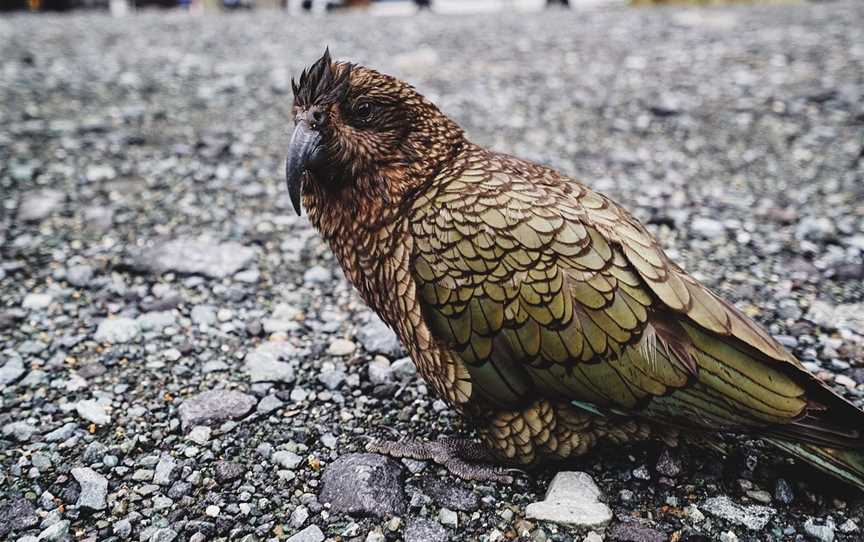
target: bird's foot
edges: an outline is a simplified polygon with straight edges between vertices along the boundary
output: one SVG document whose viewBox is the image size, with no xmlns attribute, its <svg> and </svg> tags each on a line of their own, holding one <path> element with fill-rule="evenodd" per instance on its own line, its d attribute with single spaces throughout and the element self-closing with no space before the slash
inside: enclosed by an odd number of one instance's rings
<svg viewBox="0 0 864 542">
<path fill-rule="evenodd" d="M 512 473 L 522 473 L 519 469 L 495 467 L 476 463 L 484 461 L 493 461 L 494 457 L 480 444 L 467 439 L 446 438 L 431 442 L 409 441 L 387 441 L 375 439 L 366 444 L 367 451 L 397 458 L 406 458 L 425 461 L 432 461 L 443 466 L 452 474 L 464 480 L 487 481 L 509 484 L 513 482 Z"/>
</svg>

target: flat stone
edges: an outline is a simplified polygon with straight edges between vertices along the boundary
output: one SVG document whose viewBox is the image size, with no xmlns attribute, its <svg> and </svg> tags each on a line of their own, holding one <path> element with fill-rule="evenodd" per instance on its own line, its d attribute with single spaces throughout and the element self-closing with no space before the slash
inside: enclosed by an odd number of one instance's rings
<svg viewBox="0 0 864 542">
<path fill-rule="evenodd" d="M 529 504 L 526 509 L 526 518 L 553 522 L 558 524 L 591 528 L 602 527 L 609 523 L 612 518 L 612 511 L 607 505 L 599 501 L 602 493 L 591 477 L 587 473 L 566 471 L 557 473 L 552 481 L 543 501 Z"/>
<path fill-rule="evenodd" d="M 251 382 L 280 382 L 289 383 L 293 381 L 295 377 L 294 370 L 291 364 L 283 361 L 296 354 L 296 349 L 288 342 L 268 342 L 260 345 L 245 357 L 244 370 L 249 374 Z"/>
<path fill-rule="evenodd" d="M 319 527 L 315 525 L 312 525 L 288 538 L 285 542 L 322 542 L 325 540 L 325 536 Z"/>
<path fill-rule="evenodd" d="M 811 538 L 820 542 L 833 542 L 836 536 L 835 532 L 836 528 L 835 522 L 831 518 L 827 518 L 823 521 L 819 523 L 813 518 L 808 518 L 804 524 L 804 530 Z"/>
<path fill-rule="evenodd" d="M 33 434 L 37 431 L 36 427 L 29 423 L 24 421 L 10 422 L 2 427 L 2 434 L 5 436 L 10 437 L 19 442 L 25 442 L 29 441 Z"/>
<path fill-rule="evenodd" d="M 93 338 L 98 342 L 117 343 L 125 343 L 130 342 L 136 338 L 140 332 L 140 328 L 137 321 L 129 318 L 122 317 L 118 318 L 108 318 L 101 321 Z"/>
<path fill-rule="evenodd" d="M 450 540 L 447 530 L 439 523 L 435 521 L 419 517 L 414 517 L 409 520 L 404 531 L 404 540 L 414 542 L 445 542 Z"/>
<path fill-rule="evenodd" d="M 186 428 L 234 419 L 242 418 L 254 408 L 257 402 L 254 397 L 235 390 L 211 390 L 199 394 L 184 401 L 178 409 L 182 424 Z"/>
<path fill-rule="evenodd" d="M 335 339 L 330 344 L 327 351 L 328 355 L 339 356 L 346 356 L 352 354 L 356 349 L 356 345 L 352 341 L 344 339 Z"/>
<path fill-rule="evenodd" d="M 744 526 L 753 531 L 761 531 L 770 521 L 772 517 L 776 514 L 776 510 L 767 506 L 755 505 L 744 506 L 736 503 L 727 496 L 722 496 L 714 497 L 706 500 L 700 508 L 710 514 L 733 523 Z"/>
<path fill-rule="evenodd" d="M 106 498 L 108 491 L 108 481 L 100 474 L 88 467 L 72 468 L 71 473 L 81 487 L 77 502 L 77 506 L 97 510 L 102 510 L 106 508 Z"/>
<path fill-rule="evenodd" d="M 4 386 L 12 384 L 16 382 L 22 378 L 26 372 L 21 358 L 17 356 L 12 356 L 0 369 L 0 386 Z"/>
<path fill-rule="evenodd" d="M 254 249 L 235 242 L 218 243 L 202 239 L 181 238 L 166 242 L 139 252 L 132 265 L 139 270 L 154 273 L 174 272 L 185 275 L 201 275 L 212 278 L 223 278 L 228 277 L 246 267 L 254 260 L 256 253 Z"/>
<path fill-rule="evenodd" d="M 341 457 L 326 467 L 322 477 L 323 487 L 320 496 L 321 502 L 330 502 L 332 511 L 384 518 L 402 514 L 408 509 L 401 481 L 403 469 L 401 465 L 392 459 L 377 454 L 361 453 L 353 453 Z"/>
<path fill-rule="evenodd" d="M 166 486 L 172 482 L 172 475 L 177 465 L 176 462 L 170 454 L 164 453 L 160 456 L 159 462 L 156 465 L 152 482 L 157 485 Z"/>
<path fill-rule="evenodd" d="M 140 330 L 145 332 L 150 331 L 161 332 L 167 327 L 176 325 L 176 316 L 174 312 L 170 310 L 162 311 L 151 311 L 141 315 L 136 320 Z"/>
<path fill-rule="evenodd" d="M 277 464 L 286 469 L 291 470 L 295 469 L 303 461 L 302 457 L 295 453 L 283 450 L 278 450 L 280 451 L 273 452 L 270 458 L 272 462 Z"/>
<path fill-rule="evenodd" d="M 268 415 L 282 407 L 285 403 L 273 394 L 271 394 L 264 397 L 258 404 L 256 410 L 256 414 L 264 416 Z"/>
<path fill-rule="evenodd" d="M 27 499 L 21 498 L 14 498 L 0 509 L 0 537 L 5 538 L 12 531 L 21 532 L 33 527 L 40 521 L 37 516 L 33 506 Z"/>
<path fill-rule="evenodd" d="M 436 478 L 431 478 L 424 487 L 424 493 L 433 499 L 440 506 L 456 510 L 468 512 L 473 512 L 479 508 L 479 498 L 474 492 L 467 488 L 459 485 L 455 485 Z"/>
<path fill-rule="evenodd" d="M 209 426 L 195 426 L 189 433 L 186 438 L 191 441 L 197 444 L 202 446 L 206 445 L 209 441 L 211 436 L 212 430 Z"/>
<path fill-rule="evenodd" d="M 194 323 L 200 326 L 204 325 L 209 326 L 214 326 L 217 322 L 216 310 L 213 306 L 207 305 L 196 305 L 191 309 L 190 316 Z"/>
<path fill-rule="evenodd" d="M 360 342 L 366 351 L 372 354 L 380 354 L 392 358 L 402 355 L 402 346 L 394 332 L 379 318 L 375 317 L 368 323 L 361 328 L 357 334 L 357 338 Z"/>
<path fill-rule="evenodd" d="M 81 288 L 87 287 L 90 283 L 94 275 L 94 271 L 92 267 L 85 264 L 78 264 L 80 265 L 75 265 L 69 268 L 66 273 L 66 280 L 73 286 Z"/>
<path fill-rule="evenodd" d="M 26 222 L 40 222 L 57 211 L 61 206 L 65 199 L 65 195 L 61 192 L 56 190 L 46 189 L 41 191 L 31 192 L 25 194 L 18 209 L 17 219 Z"/>
<path fill-rule="evenodd" d="M 812 303 L 806 316 L 808 320 L 827 330 L 842 329 L 847 329 L 860 334 L 864 334 L 864 303 L 858 303 L 832 304 L 821 300 L 817 300 Z"/>
<path fill-rule="evenodd" d="M 618 542 L 666 542 L 667 538 L 664 534 L 644 524 L 637 520 L 626 520 L 616 525 L 611 529 L 610 536 L 611 540 Z"/>
<path fill-rule="evenodd" d="M 42 310 L 49 307 L 53 299 L 52 295 L 47 293 L 29 293 L 24 298 L 21 305 L 23 309 L 32 310 Z"/>
<path fill-rule="evenodd" d="M 84 419 L 92 423 L 99 425 L 108 425 L 111 421 L 111 416 L 108 414 L 104 405 L 94 400 L 84 400 L 76 403 L 76 412 Z"/>
<path fill-rule="evenodd" d="M 38 541 L 57 542 L 65 541 L 69 535 L 70 525 L 70 521 L 66 520 L 62 520 L 47 527 L 38 535 Z"/>
<path fill-rule="evenodd" d="M 234 462 L 221 460 L 223 461 L 217 461 L 215 465 L 215 479 L 221 483 L 231 482 L 242 477 L 245 472 L 245 468 L 241 464 Z"/>
</svg>

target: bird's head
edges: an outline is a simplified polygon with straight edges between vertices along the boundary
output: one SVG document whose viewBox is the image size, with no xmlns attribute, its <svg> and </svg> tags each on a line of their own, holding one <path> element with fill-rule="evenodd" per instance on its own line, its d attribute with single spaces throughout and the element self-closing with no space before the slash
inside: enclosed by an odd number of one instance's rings
<svg viewBox="0 0 864 542">
<path fill-rule="evenodd" d="M 286 175 L 289 191 L 295 210 L 300 215 L 300 200 L 311 191 L 330 198 L 346 190 L 353 190 L 351 197 L 383 198 L 389 201 L 405 193 L 436 169 L 444 159 L 452 155 L 464 139 L 461 129 L 407 83 L 365 67 L 332 60 L 328 50 L 293 83 L 294 96 L 293 115 L 295 123 L 286 161 Z"/>
</svg>

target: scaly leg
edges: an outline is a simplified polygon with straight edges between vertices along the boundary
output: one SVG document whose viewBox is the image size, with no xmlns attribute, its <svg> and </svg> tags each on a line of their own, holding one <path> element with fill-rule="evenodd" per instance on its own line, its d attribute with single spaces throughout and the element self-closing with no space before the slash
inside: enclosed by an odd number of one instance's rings
<svg viewBox="0 0 864 542">
<path fill-rule="evenodd" d="M 513 479 L 508 473 L 521 472 L 517 469 L 510 469 L 478 464 L 476 462 L 488 462 L 495 461 L 494 456 L 482 445 L 467 439 L 443 438 L 433 442 L 406 441 L 402 442 L 375 440 L 369 442 L 366 446 L 367 451 L 397 458 L 408 458 L 418 460 L 432 461 L 445 467 L 451 473 L 460 478 L 467 480 L 498 482 L 508 484 L 512 483 Z"/>
</svg>

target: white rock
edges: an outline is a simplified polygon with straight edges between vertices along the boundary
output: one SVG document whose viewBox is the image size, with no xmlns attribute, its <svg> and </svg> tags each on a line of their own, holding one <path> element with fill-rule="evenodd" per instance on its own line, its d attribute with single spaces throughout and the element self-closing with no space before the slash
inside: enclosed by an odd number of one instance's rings
<svg viewBox="0 0 864 542">
<path fill-rule="evenodd" d="M 602 493 L 591 477 L 583 472 L 566 472 L 558 472 L 552 481 L 543 501 L 529 504 L 526 510 L 526 518 L 547 521 L 564 525 L 587 527 L 603 527 L 612 520 L 612 511 L 608 506 L 598 500 Z"/>
<path fill-rule="evenodd" d="M 106 411 L 105 406 L 94 400 L 85 400 L 77 402 L 75 409 L 79 416 L 92 423 L 99 425 L 106 425 L 110 423 L 111 419 L 110 415 Z"/>
<path fill-rule="evenodd" d="M 30 310 L 41 310 L 47 308 L 51 303 L 53 298 L 50 294 L 44 293 L 30 293 L 25 296 L 22 303 L 22 308 Z"/>
<path fill-rule="evenodd" d="M 324 542 L 325 537 L 319 526 L 313 525 L 306 528 L 287 539 L 286 542 Z"/>
<path fill-rule="evenodd" d="M 99 325 L 94 337 L 97 342 L 119 343 L 124 343 L 129 342 L 136 338 L 140 332 L 139 323 L 132 319 L 123 317 L 119 318 L 111 318 L 103 320 Z"/>
<path fill-rule="evenodd" d="M 106 498 L 108 491 L 108 481 L 100 474 L 88 467 L 72 468 L 71 473 L 79 484 L 81 490 L 77 501 L 77 505 L 95 510 L 102 510 L 106 508 Z"/>
<path fill-rule="evenodd" d="M 356 345 L 352 341 L 343 339 L 335 339 L 328 347 L 327 353 L 334 356 L 344 356 L 352 354 L 356 350 Z"/>
</svg>

